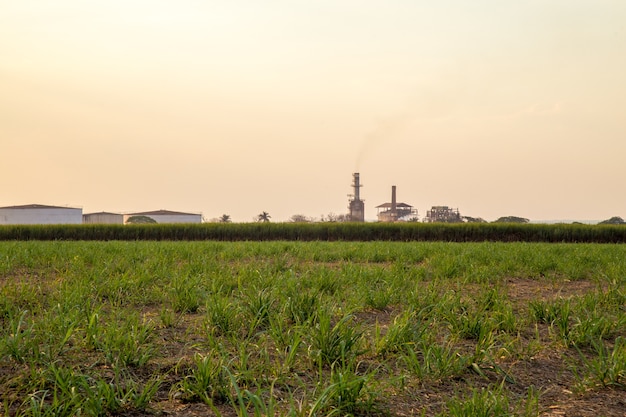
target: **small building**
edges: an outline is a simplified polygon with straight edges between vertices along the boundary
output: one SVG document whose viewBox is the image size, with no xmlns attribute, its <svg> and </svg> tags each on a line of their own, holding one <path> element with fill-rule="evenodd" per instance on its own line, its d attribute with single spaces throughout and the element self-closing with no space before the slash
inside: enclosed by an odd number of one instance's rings
<svg viewBox="0 0 626 417">
<path fill-rule="evenodd" d="M 159 223 L 202 223 L 202 215 L 197 213 L 188 213 L 164 210 L 153 211 L 124 214 L 123 219 L 124 224 L 128 223 L 128 219 L 134 216 L 143 216 L 148 217 Z"/>
<path fill-rule="evenodd" d="M 0 224 L 11 224 L 15 225 L 20 224 L 82 224 L 82 208 L 64 207 L 33 204 L 24 205 L 0 207 Z"/>
<path fill-rule="evenodd" d="M 124 224 L 124 215 L 118 213 L 102 212 L 94 213 L 83 214 L 83 224 Z"/>
<path fill-rule="evenodd" d="M 434 206 L 429 210 L 428 210 L 425 219 L 424 217 L 424 222 L 430 222 L 428 223 L 436 222 L 457 223 L 462 222 L 462 218 L 457 208 L 451 208 L 447 206 Z"/>
</svg>

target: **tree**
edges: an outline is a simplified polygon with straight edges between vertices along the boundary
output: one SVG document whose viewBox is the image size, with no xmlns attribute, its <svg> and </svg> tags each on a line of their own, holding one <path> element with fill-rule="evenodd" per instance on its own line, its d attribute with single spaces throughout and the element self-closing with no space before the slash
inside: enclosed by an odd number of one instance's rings
<svg viewBox="0 0 626 417">
<path fill-rule="evenodd" d="M 349 222 L 351 219 L 349 214 L 337 214 L 335 220 L 337 222 Z"/>
<path fill-rule="evenodd" d="M 483 219 L 479 217 L 477 218 L 472 217 L 468 216 L 462 216 L 463 221 L 469 223 L 486 223 L 486 220 Z"/>
<path fill-rule="evenodd" d="M 270 220 L 271 216 L 265 211 L 262 212 L 262 213 L 257 216 L 257 221 L 262 222 L 270 222 Z"/>
<path fill-rule="evenodd" d="M 138 215 L 136 216 L 132 216 L 127 219 L 126 223 L 129 224 L 152 224 L 157 223 L 157 221 L 150 217 L 142 215 Z"/>
<path fill-rule="evenodd" d="M 494 221 L 496 223 L 529 223 L 529 219 L 520 217 L 512 216 L 504 216 L 506 217 L 501 217 Z"/>
<path fill-rule="evenodd" d="M 300 223 L 307 223 L 311 221 L 312 220 L 302 214 L 294 214 L 296 215 L 292 215 L 290 219 L 291 222 Z"/>
<path fill-rule="evenodd" d="M 231 218 L 230 215 L 224 214 L 219 218 L 219 222 L 224 223 L 229 223 L 231 222 Z"/>
<path fill-rule="evenodd" d="M 621 217 L 615 216 L 609 219 L 599 222 L 599 224 L 624 224 L 626 223 Z"/>
<path fill-rule="evenodd" d="M 322 214 L 320 218 L 320 222 L 345 222 L 349 221 L 349 215 L 345 214 L 337 214 L 333 212 L 329 212 L 326 216 Z"/>
</svg>

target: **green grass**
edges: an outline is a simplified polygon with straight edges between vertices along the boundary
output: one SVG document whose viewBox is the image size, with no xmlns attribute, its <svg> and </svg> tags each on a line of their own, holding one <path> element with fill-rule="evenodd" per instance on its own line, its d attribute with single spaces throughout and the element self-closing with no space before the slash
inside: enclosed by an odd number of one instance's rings
<svg viewBox="0 0 626 417">
<path fill-rule="evenodd" d="M 205 240 L 222 241 L 395 241 L 493 242 L 610 243 L 626 243 L 626 227 L 619 225 L 543 224 L 491 223 L 463 223 L 457 224 L 435 223 L 326 223 L 230 223 L 106 225 L 83 224 L 79 225 L 0 225 L 0 240 L 72 240 L 83 241 L 90 240 L 107 241 L 116 240 L 134 241 L 141 240 L 164 241 L 201 241 Z M 374 255 L 373 260 L 385 258 L 384 254 Z"/>
<path fill-rule="evenodd" d="M 626 247 L 615 244 L 387 242 L 299 242 L 29 241 L 0 241 L 0 403 L 5 416 L 62 415 L 137 415 L 172 414 L 191 406 L 200 413 L 219 415 L 356 415 L 494 415 L 539 416 L 555 405 L 586 401 L 589 393 L 599 396 L 626 392 L 624 367 L 626 331 Z"/>
</svg>

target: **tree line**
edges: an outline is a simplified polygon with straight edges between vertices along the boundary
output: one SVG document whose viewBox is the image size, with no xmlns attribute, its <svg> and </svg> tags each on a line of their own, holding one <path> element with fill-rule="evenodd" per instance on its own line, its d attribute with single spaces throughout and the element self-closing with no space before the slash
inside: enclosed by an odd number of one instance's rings
<svg viewBox="0 0 626 417">
<path fill-rule="evenodd" d="M 326 215 L 322 214 L 319 218 L 311 217 L 301 214 L 295 214 L 290 217 L 289 222 L 295 223 L 340 222 L 351 222 L 349 214 L 336 214 L 331 212 Z M 460 216 L 458 218 L 441 220 L 440 223 L 490 223 L 486 220 L 480 217 Z M 491 222 L 492 223 L 506 223 L 525 224 L 530 223 L 530 219 L 517 216 L 503 216 Z M 619 225 L 626 223 L 622 217 L 616 216 L 599 222 L 598 224 Z M 264 211 L 253 218 L 254 221 L 264 223 L 270 222 L 271 216 L 268 212 Z M 207 222 L 232 223 L 231 215 L 224 214 L 218 218 L 212 219 Z M 412 217 L 403 221 L 405 222 L 418 222 L 418 217 Z"/>
</svg>

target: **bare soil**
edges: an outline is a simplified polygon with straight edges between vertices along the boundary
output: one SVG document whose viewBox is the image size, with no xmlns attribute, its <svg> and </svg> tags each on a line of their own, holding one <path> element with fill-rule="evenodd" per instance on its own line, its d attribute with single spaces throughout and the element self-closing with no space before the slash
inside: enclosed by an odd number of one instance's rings
<svg viewBox="0 0 626 417">
<path fill-rule="evenodd" d="M 472 389 L 486 388 L 501 383 L 523 403 L 531 386 L 539 393 L 539 416 L 595 417 L 626 417 L 626 392 L 623 388 L 597 387 L 575 390 L 578 381 L 571 365 L 581 362 L 579 353 L 553 342 L 548 325 L 538 325 L 536 330 L 541 342 L 541 347 L 530 348 L 528 357 L 515 359 L 504 355 L 500 358 L 495 358 L 497 366 L 511 376 L 511 381 L 503 380 L 502 372 L 497 372 L 495 368 L 482 367 L 482 375 L 468 370 L 462 377 L 439 381 L 421 382 L 410 382 L 401 389 L 387 387 L 380 397 L 377 407 L 380 415 L 397 416 L 435 415 L 445 410 L 447 399 L 461 393 L 467 393 Z M 149 409 L 142 413 L 134 412 L 124 415 L 143 416 L 154 415 L 180 417 L 205 416 L 216 415 L 210 406 L 196 402 L 186 402 L 172 395 L 171 389 L 182 377 L 183 371 L 197 350 L 194 346 L 194 326 L 199 326 L 202 319 L 200 315 L 187 314 L 175 327 L 160 329 L 159 334 L 160 359 L 153 361 L 146 367 L 136 370 L 135 379 L 148 381 L 154 373 L 167 375 Z M 510 278 L 504 284 L 509 299 L 517 311 L 526 311 L 531 300 L 549 300 L 582 295 L 597 288 L 597 283 L 585 280 L 549 282 L 545 280 Z M 357 314 L 357 320 L 364 325 L 380 324 L 383 328 L 391 323 L 397 312 L 391 307 L 382 311 L 370 310 Z M 0 369 L 0 380 L 5 388 L 11 385 L 12 375 L 24 371 L 4 365 Z M 228 417 L 236 415 L 232 408 L 223 403 L 216 406 L 222 416 Z M 21 285 L 35 282 L 39 278 L 25 274 L 21 278 Z M 394 377 L 394 369 L 380 369 L 381 377 Z M 159 310 L 155 307 L 144 311 L 145 315 L 157 315 Z M 363 366 L 375 366 L 373 359 L 368 364 L 368 358 L 363 358 Z M 530 344 L 534 335 L 521 335 Z M 106 375 L 106 367 L 101 364 L 100 375 Z"/>
<path fill-rule="evenodd" d="M 504 382 L 508 390 L 517 394 L 522 405 L 531 386 L 539 392 L 539 416 L 594 417 L 626 417 L 626 391 L 622 388 L 595 387 L 591 389 L 575 391 L 571 388 L 576 386 L 578 381 L 569 364 L 579 362 L 578 354 L 551 342 L 547 324 L 538 327 L 539 334 L 545 345 L 533 355 L 525 360 L 512 361 L 503 357 L 497 364 L 513 377 L 514 382 Z M 502 382 L 502 374 L 483 367 L 483 375 L 467 372 L 462 378 L 419 384 L 391 392 L 385 392 L 378 406 L 381 415 L 402 416 L 434 415 L 445 410 L 446 400 L 458 393 L 466 392 L 470 389 L 486 388 Z M 596 283 L 587 280 L 548 282 L 541 280 L 512 278 L 505 281 L 509 299 L 519 311 L 527 309 L 527 303 L 533 300 L 550 300 L 582 295 L 598 287 Z M 210 416 L 214 414 L 208 406 L 196 403 L 186 403 L 168 398 L 163 388 L 161 398 L 154 405 L 157 414 L 180 417 Z M 389 324 L 397 312 L 390 308 L 382 311 L 366 311 L 358 314 L 358 321 L 366 325 L 377 323 L 383 327 Z M 224 416 L 236 416 L 233 410 L 225 405 L 217 405 L 219 412 Z M 173 347 L 173 353 L 181 354 L 186 348 L 182 345 Z"/>
</svg>

